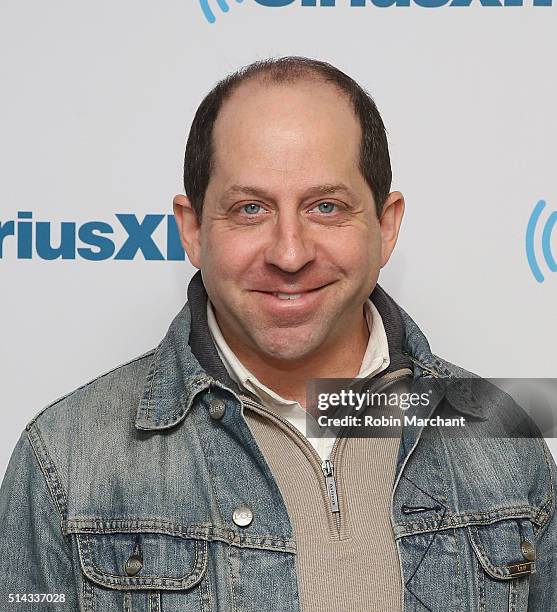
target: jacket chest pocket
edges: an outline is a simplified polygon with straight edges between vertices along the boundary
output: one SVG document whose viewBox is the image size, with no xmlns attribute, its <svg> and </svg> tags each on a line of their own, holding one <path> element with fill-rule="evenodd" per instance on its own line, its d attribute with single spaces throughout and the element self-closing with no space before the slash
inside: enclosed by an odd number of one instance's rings
<svg viewBox="0 0 557 612">
<path fill-rule="evenodd" d="M 85 578 L 84 593 L 84 607 L 87 612 L 183 612 L 206 612 L 210 609 L 202 584 L 207 567 L 207 551 L 208 545 L 206 541 L 156 533 L 80 533 L 76 535 L 81 570 Z"/>
<path fill-rule="evenodd" d="M 526 612 L 528 608 L 529 582 L 530 575 L 536 571 L 535 535 L 532 523 L 527 519 L 507 519 L 488 525 L 478 525 L 467 527 L 469 540 L 476 557 L 477 579 L 480 612 L 496 612 L 503 610 L 510 612 Z"/>
</svg>

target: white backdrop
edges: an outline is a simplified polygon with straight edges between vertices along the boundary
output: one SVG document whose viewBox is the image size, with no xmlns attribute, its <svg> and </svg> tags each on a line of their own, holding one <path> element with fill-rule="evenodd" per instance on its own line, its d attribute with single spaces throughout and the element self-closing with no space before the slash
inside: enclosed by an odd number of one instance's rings
<svg viewBox="0 0 557 612">
<path fill-rule="evenodd" d="M 435 353 L 487 377 L 556 377 L 555 361 L 557 278 L 542 255 L 542 228 L 557 205 L 555 162 L 557 87 L 554 77 L 557 46 L 555 9 L 550 6 L 484 6 L 477 0 L 467 7 L 375 6 L 353 7 L 348 0 L 337 0 L 338 6 L 265 6 L 255 0 L 229 1 L 230 11 L 223 13 L 218 0 L 207 0 L 217 20 L 210 24 L 196 0 L 94 2 L 3 0 L 0 22 L 0 165 L 0 236 L 22 212 L 32 212 L 32 221 L 49 223 L 56 246 L 62 222 L 104 222 L 113 226 L 118 250 L 125 238 L 115 214 L 170 214 L 173 194 L 180 192 L 183 149 L 192 116 L 202 97 L 219 78 L 242 65 L 269 56 L 300 54 L 331 61 L 363 84 L 373 95 L 388 127 L 395 187 L 406 195 L 407 211 L 398 248 L 379 281 L 425 330 Z M 183 302 L 192 268 L 184 261 L 146 261 L 139 252 L 132 260 L 41 259 L 34 250 L 31 259 L 24 259 L 26 225 L 12 226 L 18 237 L 5 235 L 0 263 L 2 326 L 0 476 L 24 424 L 47 403 L 108 369 L 156 345 Z M 546 280 L 538 283 L 529 267 L 524 248 L 527 222 L 539 199 L 547 202 L 534 234 L 534 252 Z M 154 235 L 163 254 L 166 243 L 164 221 Z M 557 258 L 557 230 L 547 239 Z"/>
</svg>

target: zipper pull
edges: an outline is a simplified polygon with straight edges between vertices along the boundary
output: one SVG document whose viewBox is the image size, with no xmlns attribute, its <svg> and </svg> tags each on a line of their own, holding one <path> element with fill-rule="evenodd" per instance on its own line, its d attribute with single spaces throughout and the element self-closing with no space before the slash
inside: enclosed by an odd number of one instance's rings
<svg viewBox="0 0 557 612">
<path fill-rule="evenodd" d="M 327 492 L 329 496 L 331 510 L 334 514 L 340 512 L 338 501 L 336 484 L 333 472 L 333 466 L 332 462 L 328 458 L 322 462 L 322 470 L 324 474 Z"/>
</svg>

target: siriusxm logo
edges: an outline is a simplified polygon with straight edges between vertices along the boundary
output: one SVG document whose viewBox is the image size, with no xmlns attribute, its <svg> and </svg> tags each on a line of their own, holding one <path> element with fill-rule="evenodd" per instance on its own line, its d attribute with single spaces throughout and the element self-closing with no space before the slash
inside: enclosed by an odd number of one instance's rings
<svg viewBox="0 0 557 612">
<path fill-rule="evenodd" d="M 216 19 L 215 15 L 209 4 L 208 0 L 199 0 L 200 5 L 202 10 L 205 17 L 209 23 L 215 23 Z M 222 12 L 225 13 L 229 11 L 229 7 L 226 0 L 216 0 L 217 5 Z M 237 3 L 242 3 L 244 0 L 236 0 Z"/>
<path fill-rule="evenodd" d="M 261 6 L 271 8 L 279 8 L 291 5 L 305 7 L 330 7 L 341 6 L 360 7 L 373 6 L 381 8 L 396 7 L 409 7 L 413 5 L 426 8 L 438 8 L 446 6 L 455 7 L 467 7 L 473 5 L 478 5 L 486 7 L 520 7 L 525 5 L 542 6 L 552 6 L 552 0 L 254 0 L 255 3 Z M 226 0 L 198 0 L 203 13 L 209 23 L 213 23 L 217 20 L 215 14 L 209 2 L 217 5 L 221 12 L 226 13 L 230 8 Z M 236 0 L 238 4 L 244 0 Z"/>
<path fill-rule="evenodd" d="M 58 224 L 47 221 L 33 221 L 33 213 L 28 211 L 18 211 L 16 220 L 0 221 L 0 259 L 5 258 L 5 252 L 8 248 L 17 259 L 74 260 L 79 258 L 92 261 L 100 261 L 109 259 L 122 260 L 132 260 L 140 255 L 146 260 L 162 260 L 177 261 L 186 259 L 180 239 L 174 215 L 146 214 L 141 221 L 135 214 L 116 213 L 116 227 L 104 221 L 90 221 L 80 224 L 70 221 L 63 221 Z M 115 234 L 120 234 L 123 240 L 117 241 Z M 53 235 L 53 225 L 56 226 L 56 239 Z"/>
<path fill-rule="evenodd" d="M 526 254 L 530 268 L 536 280 L 540 283 L 544 281 L 544 276 L 538 263 L 535 251 L 535 245 L 537 241 L 541 242 L 541 252 L 547 266 L 551 272 L 557 272 L 557 263 L 552 253 L 551 242 L 553 231 L 557 222 L 557 211 L 552 211 L 543 223 L 541 220 L 542 213 L 546 205 L 545 200 L 540 200 L 534 207 L 527 226 L 525 240 Z M 541 240 L 537 230 L 541 225 Z"/>
</svg>

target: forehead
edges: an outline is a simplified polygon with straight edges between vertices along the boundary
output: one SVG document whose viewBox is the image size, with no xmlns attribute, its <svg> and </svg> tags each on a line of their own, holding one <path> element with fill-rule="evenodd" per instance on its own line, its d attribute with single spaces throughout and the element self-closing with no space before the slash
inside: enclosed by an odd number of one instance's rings
<svg viewBox="0 0 557 612">
<path fill-rule="evenodd" d="M 222 170 L 243 164 L 255 165 L 266 169 L 273 168 L 285 170 L 303 169 L 316 164 L 321 166 L 336 165 L 353 167 L 358 165 L 361 128 L 348 96 L 334 85 L 315 78 L 305 78 L 290 82 L 275 82 L 268 80 L 253 79 L 241 84 L 223 105 L 214 126 L 213 139 L 215 170 Z"/>
</svg>

